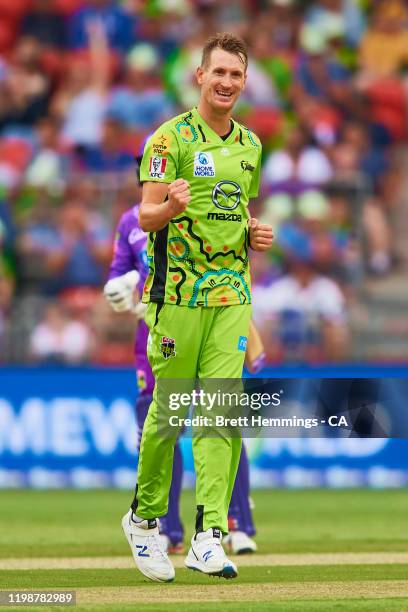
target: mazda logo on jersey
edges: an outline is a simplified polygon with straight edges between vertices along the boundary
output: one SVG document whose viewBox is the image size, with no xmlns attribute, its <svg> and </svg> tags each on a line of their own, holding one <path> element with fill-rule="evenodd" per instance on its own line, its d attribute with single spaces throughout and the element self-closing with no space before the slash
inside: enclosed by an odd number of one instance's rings
<svg viewBox="0 0 408 612">
<path fill-rule="evenodd" d="M 215 186 L 212 193 L 212 201 L 217 208 L 230 211 L 235 209 L 240 204 L 241 192 L 241 187 L 236 183 L 232 181 L 220 181 Z"/>
</svg>

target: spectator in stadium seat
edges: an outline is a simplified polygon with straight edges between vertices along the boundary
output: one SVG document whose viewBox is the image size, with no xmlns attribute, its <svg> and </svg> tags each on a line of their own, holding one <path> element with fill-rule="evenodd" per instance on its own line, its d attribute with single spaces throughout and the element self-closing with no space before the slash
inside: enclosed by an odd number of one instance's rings
<svg viewBox="0 0 408 612">
<path fill-rule="evenodd" d="M 330 36 L 333 31 L 333 28 L 337 28 L 341 23 L 345 34 L 345 41 L 353 47 L 357 46 L 364 31 L 365 26 L 363 14 L 357 2 L 353 0 L 319 0 L 310 4 L 305 16 L 305 22 L 318 28 L 320 32 Z"/>
<path fill-rule="evenodd" d="M 59 302 L 51 302 L 46 308 L 42 319 L 33 330 L 30 339 L 30 351 L 33 359 L 38 362 L 76 364 L 86 362 L 90 355 L 92 347 L 92 336 L 88 327 L 82 322 L 71 319 L 67 312 Z"/>
<path fill-rule="evenodd" d="M 55 217 L 56 211 L 45 191 L 38 191 L 35 197 L 35 204 L 26 213 L 23 220 L 18 227 L 15 249 L 18 265 L 18 271 L 23 290 L 39 294 L 48 293 L 48 278 L 49 274 L 46 263 L 49 254 L 55 247 L 57 239 Z"/>
<path fill-rule="evenodd" d="M 111 252 L 111 231 L 101 218 L 86 209 L 80 201 L 67 201 L 59 211 L 56 233 L 54 243 L 49 250 L 46 262 L 47 269 L 50 276 L 49 289 L 58 292 L 71 287 L 84 286 L 101 286 L 105 277 L 105 269 L 110 260 Z"/>
<path fill-rule="evenodd" d="M 382 193 L 382 181 L 390 166 L 390 161 L 388 152 L 382 147 L 376 146 L 371 136 L 371 131 L 369 126 L 365 126 L 362 122 L 350 121 L 344 125 L 340 135 L 340 142 L 350 144 L 353 148 L 358 158 L 357 162 L 358 166 L 357 170 L 365 175 L 370 183 L 370 190 L 375 193 Z"/>
<path fill-rule="evenodd" d="M 250 38 L 253 61 L 263 68 L 273 84 L 275 95 L 278 95 L 278 102 L 280 107 L 284 107 L 286 104 L 287 97 L 293 76 L 294 59 L 292 55 L 292 49 L 280 48 L 278 40 L 274 46 L 274 41 L 271 37 L 271 31 L 266 22 L 265 24 L 263 13 L 259 18 L 259 24 L 252 33 Z"/>
<path fill-rule="evenodd" d="M 202 38 L 200 32 L 195 32 L 188 35 L 183 44 L 174 56 L 171 61 L 165 65 L 165 71 L 166 86 L 181 108 L 188 108 L 197 104 L 199 96 L 195 81 L 195 70 L 200 62 L 201 46 Z"/>
<path fill-rule="evenodd" d="M 281 275 L 281 270 L 276 267 L 274 267 L 270 257 L 269 257 L 263 253 L 252 251 L 250 252 L 251 274 L 251 280 L 254 292 L 256 292 L 258 288 L 266 287 L 268 286 Z"/>
<path fill-rule="evenodd" d="M 284 192 L 295 195 L 309 188 L 325 184 L 332 176 L 332 169 L 328 158 L 322 150 L 309 143 L 307 134 L 301 126 L 295 126 L 288 132 L 284 147 L 278 151 L 272 152 L 266 160 L 262 175 L 263 184 L 271 192 Z"/>
<path fill-rule="evenodd" d="M 352 228 L 356 221 L 357 212 L 353 211 L 347 198 L 341 195 L 342 191 L 329 197 L 325 194 L 316 190 L 311 190 L 303 193 L 297 200 L 296 205 L 297 210 L 296 223 L 308 235 L 312 249 L 313 263 L 316 270 L 321 274 L 329 276 L 341 284 L 342 288 L 352 292 L 352 283 L 357 279 L 361 278 L 360 254 L 356 249 Z"/>
<path fill-rule="evenodd" d="M 254 58 L 253 57 L 248 66 L 247 80 L 241 103 L 250 105 L 252 107 L 261 107 L 272 110 L 280 105 L 279 98 L 274 84 L 267 71 L 263 65 Z"/>
<path fill-rule="evenodd" d="M 351 87 L 350 82 L 350 73 L 337 59 L 324 35 L 315 27 L 305 24 L 301 29 L 300 40 L 303 51 L 300 56 L 297 72 L 297 78 L 294 84 L 293 93 L 294 97 L 305 94 L 322 102 L 327 102 L 342 109 L 350 104 Z"/>
<path fill-rule="evenodd" d="M 369 269 L 375 274 L 381 275 L 389 271 L 392 261 L 391 244 L 392 246 L 391 231 L 382 199 L 375 194 L 375 182 L 371 185 L 367 180 L 370 176 L 361 172 L 365 170 L 363 163 L 365 133 L 364 138 L 360 143 L 360 135 L 349 126 L 345 132 L 345 138 L 334 147 L 331 153 L 331 159 L 333 166 L 335 179 L 346 185 L 349 181 L 351 185 L 355 184 L 356 178 L 365 176 L 366 188 L 362 209 L 362 220 L 367 239 L 367 245 Z"/>
<path fill-rule="evenodd" d="M 55 219 L 55 208 L 52 204 L 50 199 L 43 190 L 36 193 L 35 204 L 26 213 L 24 218 L 18 227 L 18 236 L 17 247 L 19 252 L 29 257 L 38 252 L 47 252 L 48 247 L 51 247 L 54 243 Z"/>
<path fill-rule="evenodd" d="M 72 58 L 68 66 L 67 71 L 60 88 L 54 96 L 51 102 L 51 112 L 63 122 L 62 133 L 63 140 L 72 147 L 93 146 L 100 142 L 102 129 L 102 125 L 106 110 L 109 83 L 111 78 L 110 71 L 109 51 L 107 45 L 106 35 L 102 27 L 96 26 L 90 28 L 90 49 L 89 60 L 79 57 Z"/>
<path fill-rule="evenodd" d="M 79 156 L 81 166 L 84 171 L 100 173 L 112 173 L 125 172 L 131 170 L 134 166 L 134 157 L 130 151 L 124 146 L 125 142 L 125 132 L 123 123 L 114 116 L 109 114 L 104 121 L 102 129 L 102 138 L 99 146 L 87 147 Z"/>
<path fill-rule="evenodd" d="M 371 81 L 379 78 L 397 74 L 408 63 L 408 12 L 406 4 L 400 0 L 383 0 L 374 6 L 374 13 L 367 30 L 361 42 L 359 53 L 360 74 L 359 78 L 360 84 L 366 85 Z"/>
<path fill-rule="evenodd" d="M 52 0 L 33 0 L 31 11 L 25 14 L 21 24 L 21 34 L 35 38 L 43 47 L 47 48 L 64 49 L 66 45 L 66 33 L 64 20 L 61 14 L 55 10 L 55 2 Z"/>
<path fill-rule="evenodd" d="M 172 115 L 174 108 L 163 88 L 158 76 L 159 68 L 159 57 L 154 47 L 146 43 L 139 43 L 126 55 L 126 65 L 123 82 L 113 88 L 108 105 L 108 112 L 122 121 L 130 129 L 148 132 Z"/>
<path fill-rule="evenodd" d="M 193 8 L 192 3 L 181 0 L 177 0 L 172 3 L 166 3 L 162 2 L 158 8 L 160 12 L 160 16 L 148 15 L 144 14 L 138 25 L 137 32 L 137 41 L 148 43 L 154 46 L 163 62 L 168 58 L 173 58 L 191 31 L 191 24 Z M 126 4 L 126 10 L 137 15 L 140 11 L 140 6 L 137 1 Z M 210 7 L 206 7 L 205 15 L 207 15 Z"/>
<path fill-rule="evenodd" d="M 75 13 L 70 18 L 68 22 L 68 39 L 69 47 L 73 49 L 82 49 L 91 45 L 89 30 L 96 23 L 102 25 L 106 32 L 109 48 L 124 53 L 129 49 L 134 41 L 135 31 L 135 22 L 134 17 L 124 11 L 117 3 L 112 0 L 88 0 L 85 6 Z"/>
<path fill-rule="evenodd" d="M 35 127 L 36 137 L 36 151 L 25 173 L 25 179 L 27 184 L 39 187 L 61 187 L 67 170 L 67 161 L 62 152 L 60 142 L 60 125 L 58 120 L 50 116 L 44 116 L 38 122 Z"/>
<path fill-rule="evenodd" d="M 4 88 L 0 114 L 0 130 L 6 126 L 8 130 L 12 127 L 31 126 L 47 112 L 50 87 L 49 80 L 42 70 L 41 63 L 41 47 L 37 40 L 31 37 L 21 37 L 17 45 L 7 69 L 5 79 L 3 83 Z"/>
<path fill-rule="evenodd" d="M 69 199 L 79 200 L 88 211 L 96 210 L 98 216 L 100 213 L 100 209 L 101 199 L 104 189 L 103 185 L 93 177 L 88 174 L 84 174 L 77 174 L 75 182 L 67 186 L 66 198 Z"/>
<path fill-rule="evenodd" d="M 260 13 L 258 26 L 264 24 L 270 32 L 271 42 L 274 48 L 279 52 L 289 57 L 296 52 L 300 22 L 300 13 L 298 3 L 294 0 L 271 0 L 267 9 Z"/>
<path fill-rule="evenodd" d="M 294 226 L 282 229 L 278 237 L 278 241 L 286 254 L 288 270 L 286 274 L 266 287 L 258 288 L 254 296 L 254 318 L 262 337 L 266 339 L 267 354 L 268 360 L 286 359 L 299 361 L 319 359 L 326 361 L 337 361 L 343 359 L 348 345 L 348 336 L 344 297 L 338 285 L 328 277 L 318 273 L 314 264 L 313 244 L 310 238 L 302 229 Z"/>
</svg>

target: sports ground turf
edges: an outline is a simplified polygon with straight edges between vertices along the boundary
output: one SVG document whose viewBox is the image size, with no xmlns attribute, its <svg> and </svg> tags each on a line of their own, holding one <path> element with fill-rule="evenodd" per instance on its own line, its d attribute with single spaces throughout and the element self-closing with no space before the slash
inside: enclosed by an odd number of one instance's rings
<svg viewBox="0 0 408 612">
<path fill-rule="evenodd" d="M 301 611 L 408 611 L 408 491 L 374 491 L 362 490 L 331 491 L 321 490 L 295 491 L 274 490 L 254 492 L 259 554 L 238 558 L 239 574 L 237 580 L 227 581 L 191 572 L 182 567 L 183 558 L 175 557 L 176 581 L 171 584 L 151 583 L 134 569 L 130 551 L 121 531 L 120 520 L 131 500 L 129 492 L 101 491 L 0 491 L 0 589 L 75 590 L 77 594 L 77 609 L 105 612 L 128 610 L 179 612 L 188 611 Z M 191 534 L 194 511 L 193 492 L 183 492 L 183 514 L 187 534 Z M 51 608 L 26 608 L 24 610 L 42 610 Z"/>
</svg>

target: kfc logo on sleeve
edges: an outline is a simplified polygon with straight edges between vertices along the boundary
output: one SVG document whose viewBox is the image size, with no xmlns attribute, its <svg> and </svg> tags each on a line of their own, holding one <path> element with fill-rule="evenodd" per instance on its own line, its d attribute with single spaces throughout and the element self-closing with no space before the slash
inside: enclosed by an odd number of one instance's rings
<svg viewBox="0 0 408 612">
<path fill-rule="evenodd" d="M 149 171 L 150 177 L 158 179 L 163 179 L 165 176 L 166 167 L 167 163 L 167 158 L 156 156 L 150 158 L 150 169 Z"/>
</svg>

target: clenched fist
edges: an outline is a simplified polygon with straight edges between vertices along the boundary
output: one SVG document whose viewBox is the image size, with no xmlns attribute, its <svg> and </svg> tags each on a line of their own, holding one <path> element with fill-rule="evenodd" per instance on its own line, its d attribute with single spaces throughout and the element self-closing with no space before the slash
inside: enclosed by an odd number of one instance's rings
<svg viewBox="0 0 408 612">
<path fill-rule="evenodd" d="M 168 192 L 168 205 L 173 218 L 184 212 L 188 205 L 191 199 L 190 189 L 189 184 L 186 180 L 182 179 L 177 179 L 169 185 Z"/>
<path fill-rule="evenodd" d="M 270 249 L 272 245 L 273 237 L 273 233 L 272 226 L 268 224 L 261 224 L 256 218 L 251 218 L 249 221 L 250 243 L 251 248 L 256 251 L 265 251 Z"/>
</svg>

